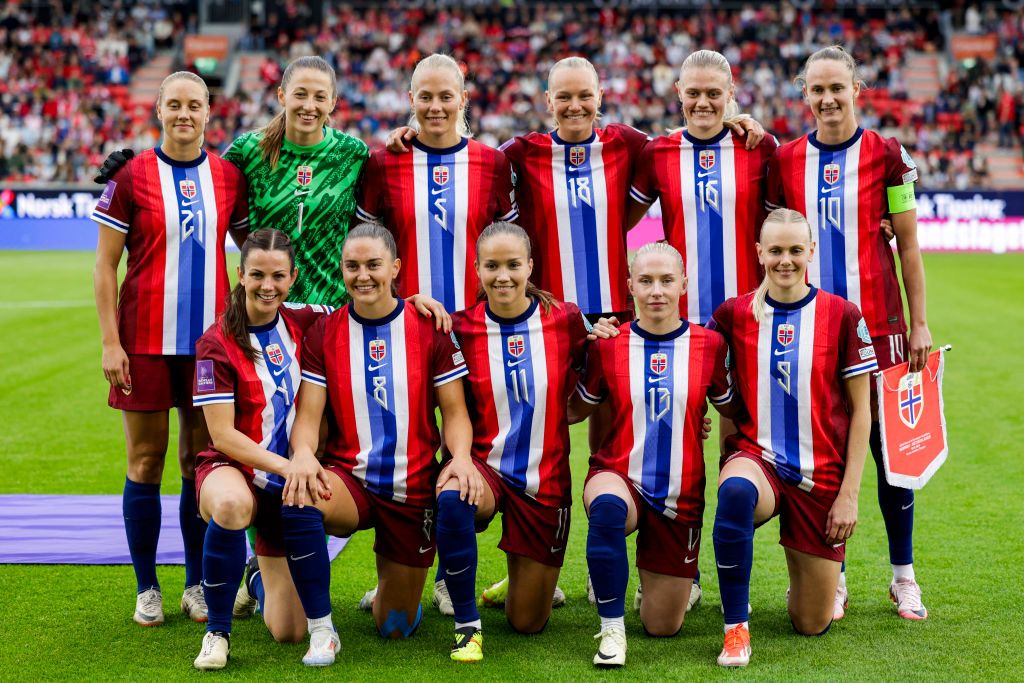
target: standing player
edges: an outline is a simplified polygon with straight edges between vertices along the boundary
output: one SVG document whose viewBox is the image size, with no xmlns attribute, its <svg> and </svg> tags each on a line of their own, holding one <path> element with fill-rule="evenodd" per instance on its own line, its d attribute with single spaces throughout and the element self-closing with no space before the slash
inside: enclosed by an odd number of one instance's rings
<svg viewBox="0 0 1024 683">
<path fill-rule="evenodd" d="M 300 378 L 300 361 L 304 331 L 330 308 L 315 306 L 281 306 L 297 276 L 292 245 L 285 234 L 270 228 L 251 233 L 241 248 L 239 279 L 222 317 L 198 341 L 193 403 L 203 410 L 211 437 L 211 448 L 197 456 L 196 476 L 200 512 L 208 524 L 203 551 L 204 591 L 210 614 L 201 650 L 193 665 L 202 670 L 223 669 L 229 657 L 233 601 L 246 564 L 245 528 L 253 524 L 257 530 L 256 550 L 259 560 L 261 614 L 272 636 L 279 642 L 299 642 L 305 634 L 305 618 L 286 563 L 280 511 L 282 485 L 291 464 L 288 458 L 289 433 L 295 416 L 294 401 Z"/>
<path fill-rule="evenodd" d="M 195 362 L 195 343 L 222 310 L 229 288 L 223 247 L 229 227 L 236 242 L 241 243 L 247 224 L 244 179 L 234 166 L 202 150 L 202 138 L 209 115 L 209 93 L 202 79 L 188 72 L 175 72 L 162 81 L 155 108 L 163 129 L 162 144 L 133 158 L 110 179 L 91 217 L 99 226 L 94 282 L 103 349 L 102 368 L 110 387 L 108 404 L 122 411 L 128 463 L 123 502 L 126 536 L 138 584 L 134 620 L 145 627 L 164 623 L 162 595 L 156 573 L 156 552 L 161 523 L 160 485 L 168 443 L 168 410 L 177 406 L 180 426 L 178 457 L 182 480 L 179 514 L 185 550 L 185 590 L 180 607 L 193 621 L 207 621 L 207 612 L 202 590 L 202 547 L 206 526 L 197 511 L 194 475 L 195 457 L 209 439 L 202 413 L 191 406 L 190 392 Z M 126 248 L 128 252 L 127 272 L 118 299 L 116 271 Z"/>
<path fill-rule="evenodd" d="M 722 332 L 729 343 L 737 389 L 747 412 L 726 444 L 731 451 L 721 470 L 713 535 L 725 625 L 724 647 L 718 658 L 719 666 L 746 667 L 751 655 L 748 608 L 754 529 L 776 515 L 780 515 L 780 543 L 785 547 L 790 583 L 787 599 L 789 615 L 798 634 L 823 636 L 833 621 L 833 604 L 847 540 L 853 533 L 857 519 L 857 502 L 869 431 L 869 373 L 878 369 L 867 327 L 855 304 L 806 284 L 806 272 L 816 252 L 810 226 L 800 213 L 780 208 L 766 217 L 756 251 L 767 276 L 756 291 L 726 301 L 715 313 L 710 326 Z"/>
<path fill-rule="evenodd" d="M 303 382 L 292 438 L 292 464 L 284 489 L 283 517 L 289 566 L 305 612 L 310 633 L 310 646 L 303 663 L 314 667 L 332 664 L 340 642 L 331 621 L 330 569 L 324 532 L 344 536 L 361 529 L 375 528 L 379 592 L 372 607 L 377 630 L 386 639 L 411 636 L 422 616 L 420 601 L 427 571 L 434 561 L 434 490 L 437 467 L 435 455 L 441 440 L 434 416 L 438 405 L 444 421 L 445 444 L 453 459 L 438 485 L 455 478 L 461 495 L 472 504 L 479 504 L 483 482 L 471 461 L 472 426 L 466 410 L 461 379 L 468 371 L 453 337 L 434 330 L 431 322 L 416 315 L 413 305 L 395 297 L 393 287 L 401 266 L 392 234 L 374 223 L 353 227 L 342 248 L 343 272 L 353 302 L 317 323 L 306 337 L 302 361 Z M 328 414 L 328 433 L 322 468 L 315 456 L 324 409 Z M 318 495 L 317 480 L 327 480 L 330 499 Z"/>
<path fill-rule="evenodd" d="M 462 71 L 451 57 L 435 53 L 420 61 L 413 72 L 409 94 L 413 115 L 420 130 L 409 153 L 396 153 L 384 150 L 373 153 L 361 184 L 358 212 L 360 219 L 385 224 L 394 232 L 405 271 L 400 281 L 399 293 L 404 297 L 418 292 L 430 295 L 450 311 L 462 310 L 474 300 L 479 286 L 473 267 L 473 245 L 484 227 L 496 220 L 515 220 L 518 216 L 512 185 L 512 170 L 503 153 L 470 139 L 465 116 L 467 97 Z"/>
<path fill-rule="evenodd" d="M 818 258 L 809 268 L 809 283 L 850 300 L 863 311 L 881 371 L 908 360 L 911 372 L 922 370 L 933 342 L 926 320 L 924 268 L 918 243 L 914 183 L 918 177 L 916 166 L 898 141 L 858 127 L 855 104 L 861 85 L 854 59 L 838 45 L 817 51 L 809 57 L 798 79 L 819 129 L 780 148 L 770 164 L 768 201 L 773 206 L 786 206 L 807 216 L 818 243 Z M 875 397 L 870 443 L 878 474 L 878 499 L 887 531 L 893 576 L 889 594 L 902 618 L 920 621 L 928 617 L 913 570 L 913 491 L 889 485 L 885 478 Z M 907 327 L 893 253 L 879 222 L 888 213 L 891 217 L 910 314 L 909 358 L 907 354 Z M 846 574 L 842 575 L 836 597 L 836 616 L 841 618 L 847 603 Z"/>
<path fill-rule="evenodd" d="M 701 434 L 708 398 L 721 410 L 731 411 L 732 388 L 726 366 L 727 345 L 720 335 L 679 318 L 679 300 L 687 288 L 679 251 L 664 243 L 652 243 L 640 248 L 631 266 L 629 287 L 635 301 L 637 320 L 620 328 L 620 336 L 598 342 L 589 350 L 585 374 L 570 405 L 571 414 L 586 415 L 598 402 L 609 400 L 613 422 L 600 448 L 592 455 L 584 496 L 589 518 L 587 560 L 601 622 L 600 645 L 594 657 L 595 666 L 624 666 L 626 650 L 624 615 L 628 570 L 625 537 L 638 530 L 636 561 L 645 598 L 640 607 L 640 617 L 647 634 L 673 637 L 682 627 L 697 566 L 704 502 L 704 464 Z"/>
</svg>

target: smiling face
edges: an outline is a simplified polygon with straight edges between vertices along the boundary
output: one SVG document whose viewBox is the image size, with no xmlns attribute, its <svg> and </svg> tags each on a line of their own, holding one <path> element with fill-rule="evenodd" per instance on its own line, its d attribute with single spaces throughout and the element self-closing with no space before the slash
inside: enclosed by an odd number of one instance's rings
<svg viewBox="0 0 1024 683">
<path fill-rule="evenodd" d="M 510 234 L 497 234 L 486 239 L 478 244 L 478 256 L 475 264 L 478 276 L 492 310 L 501 315 L 510 317 L 530 306 L 526 294 L 526 286 L 533 269 L 533 262 L 529 255 L 527 246 L 522 239 Z"/>
<path fill-rule="evenodd" d="M 708 67 L 689 67 L 682 71 L 676 87 L 688 133 L 702 139 L 710 138 L 721 132 L 727 103 L 734 97 L 734 87 L 730 78 L 719 69 Z"/>
<path fill-rule="evenodd" d="M 631 267 L 628 283 L 630 292 L 635 299 L 638 321 L 642 327 L 652 331 L 669 321 L 679 320 L 679 300 L 686 290 L 686 280 L 679 260 L 669 253 L 654 251 L 637 255 Z"/>
<path fill-rule="evenodd" d="M 289 254 L 285 251 L 254 249 L 248 253 L 243 264 L 238 265 L 238 279 L 245 291 L 246 311 L 249 323 L 255 325 L 264 324 L 273 320 L 296 278 L 297 271 L 290 262 Z"/>
<path fill-rule="evenodd" d="M 178 147 L 199 146 L 209 118 L 209 109 L 205 91 L 199 83 L 185 78 L 176 78 L 165 85 L 157 109 L 157 116 L 162 125 L 164 140 Z"/>
<path fill-rule="evenodd" d="M 559 137 L 568 142 L 580 142 L 592 136 L 595 121 L 602 101 L 603 91 L 599 86 L 595 75 L 590 69 L 581 67 L 561 67 L 554 70 L 550 76 L 546 98 L 548 111 L 554 116 Z"/>
<path fill-rule="evenodd" d="M 853 74 L 847 65 L 835 59 L 820 59 L 810 63 L 807 68 L 803 94 L 820 128 L 848 134 L 843 139 L 852 135 L 856 128 L 855 100 L 860 91 L 860 84 L 854 82 Z"/>
<path fill-rule="evenodd" d="M 412 83 L 412 89 L 409 94 L 414 113 L 420 128 L 420 139 L 429 146 L 438 147 L 449 147 L 459 143 L 461 136 L 457 128 L 467 101 L 467 93 L 461 86 L 458 78 L 451 68 L 443 67 L 428 67 L 419 69 Z"/>
<path fill-rule="evenodd" d="M 342 259 L 343 278 L 346 288 L 354 303 L 359 314 L 369 318 L 382 318 L 393 310 L 395 303 L 392 285 L 398 275 L 401 265 L 401 260 L 393 257 L 382 240 L 370 237 L 361 237 L 346 240 L 343 248 Z"/>
<path fill-rule="evenodd" d="M 780 295 L 784 292 L 803 291 L 806 287 L 806 275 L 807 267 L 813 257 L 815 245 L 811 238 L 807 222 L 766 222 L 762 228 L 760 240 L 756 245 L 758 258 L 765 270 L 769 283 L 769 292 L 773 297 L 781 300 L 787 298 Z"/>
<path fill-rule="evenodd" d="M 284 88 L 278 88 L 278 99 L 285 112 L 285 137 L 292 143 L 305 146 L 318 143 L 323 138 L 323 129 L 327 124 L 336 103 L 335 81 L 329 73 L 315 69 L 301 68 L 294 71 Z"/>
</svg>

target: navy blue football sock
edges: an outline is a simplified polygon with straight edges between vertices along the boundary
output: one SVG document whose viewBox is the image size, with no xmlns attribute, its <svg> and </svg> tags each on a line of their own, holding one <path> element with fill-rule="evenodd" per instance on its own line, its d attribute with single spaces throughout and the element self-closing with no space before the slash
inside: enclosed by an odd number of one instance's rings
<svg viewBox="0 0 1024 683">
<path fill-rule="evenodd" d="M 442 492 L 437 498 L 437 552 L 445 571 L 443 577 L 453 606 L 456 623 L 466 623 L 480 619 L 476 603 L 477 547 L 474 522 L 477 507 L 459 499 L 459 491 L 448 490 Z"/>
<path fill-rule="evenodd" d="M 161 524 L 161 510 L 160 485 L 136 483 L 126 477 L 123 498 L 123 514 L 127 540 L 134 571 L 137 579 L 137 591 L 141 592 L 153 588 L 159 588 L 156 572 L 156 553 Z"/>
<path fill-rule="evenodd" d="M 183 540 L 185 561 L 185 587 L 200 584 L 203 578 L 203 551 L 207 528 L 207 524 L 202 518 L 198 510 L 195 480 L 183 477 L 179 505 L 179 522 Z"/>
<path fill-rule="evenodd" d="M 892 565 L 907 565 L 913 563 L 914 490 L 891 486 L 886 480 L 881 446 L 879 422 L 872 422 L 870 438 L 870 449 L 876 465 L 878 484 L 878 500 L 888 537 L 890 560 Z"/>
<path fill-rule="evenodd" d="M 234 599 L 245 570 L 246 552 L 246 540 L 244 530 L 229 530 L 220 526 L 212 519 L 207 528 L 202 558 L 203 582 L 203 590 L 208 609 L 207 631 L 231 632 Z"/>
<path fill-rule="evenodd" d="M 736 624 L 748 621 L 749 588 L 753 553 L 754 513 L 758 498 L 758 491 L 753 483 L 743 477 L 730 477 L 721 484 L 718 491 L 718 502 L 713 533 L 713 538 L 725 624 Z"/>
<path fill-rule="evenodd" d="M 625 613 L 625 595 L 629 573 L 626 549 L 625 529 L 628 510 L 626 502 L 617 496 L 610 494 L 600 494 L 590 505 L 586 553 L 588 566 L 599 615 L 605 618 L 623 617 Z"/>
<path fill-rule="evenodd" d="M 264 608 L 265 592 L 261 570 L 257 569 L 250 577 L 247 586 L 250 595 L 256 598 L 259 608 L 261 614 L 265 614 Z"/>
<path fill-rule="evenodd" d="M 329 616 L 331 612 L 330 599 L 330 564 L 325 536 L 323 513 L 311 506 L 300 507 L 284 505 L 281 510 L 285 545 L 288 565 L 307 619 L 317 619 Z"/>
</svg>

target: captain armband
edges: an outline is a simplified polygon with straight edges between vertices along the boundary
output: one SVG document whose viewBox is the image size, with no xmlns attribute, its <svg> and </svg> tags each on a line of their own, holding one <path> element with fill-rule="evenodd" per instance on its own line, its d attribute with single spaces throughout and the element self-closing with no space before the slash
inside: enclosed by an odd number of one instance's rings
<svg viewBox="0 0 1024 683">
<path fill-rule="evenodd" d="M 900 185 L 886 188 L 890 214 L 902 213 L 916 208 L 916 200 L 913 181 Z"/>
</svg>

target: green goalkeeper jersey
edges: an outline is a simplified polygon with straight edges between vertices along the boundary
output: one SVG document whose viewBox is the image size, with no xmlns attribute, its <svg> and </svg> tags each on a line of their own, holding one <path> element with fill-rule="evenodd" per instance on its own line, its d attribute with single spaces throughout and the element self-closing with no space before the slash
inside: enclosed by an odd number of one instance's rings
<svg viewBox="0 0 1024 683">
<path fill-rule="evenodd" d="M 272 169 L 264 160 L 258 144 L 263 135 L 259 130 L 246 133 L 235 140 L 224 157 L 242 170 L 248 182 L 250 230 L 269 227 L 283 231 L 290 236 L 295 246 L 298 277 L 289 294 L 289 301 L 339 306 L 347 299 L 340 264 L 341 246 L 356 208 L 356 191 L 358 179 L 368 156 L 368 149 L 364 142 L 327 126 L 323 142 L 310 146 L 298 146 L 284 139 L 277 167 Z"/>
</svg>

